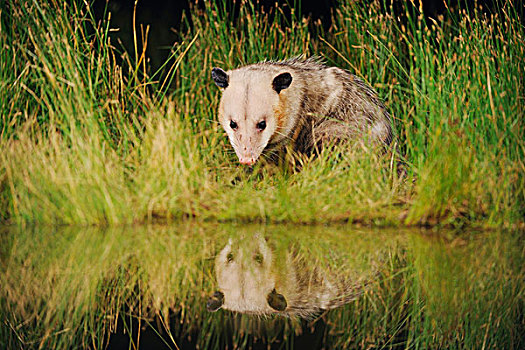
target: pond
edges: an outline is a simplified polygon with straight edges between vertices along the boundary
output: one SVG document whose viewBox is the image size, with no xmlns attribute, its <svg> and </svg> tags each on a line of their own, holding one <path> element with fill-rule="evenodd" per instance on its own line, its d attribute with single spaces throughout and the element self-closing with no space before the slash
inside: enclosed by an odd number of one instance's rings
<svg viewBox="0 0 525 350">
<path fill-rule="evenodd" d="M 244 225 L 183 222 L 171 225 L 101 227 L 0 227 L 0 311 L 1 315 L 0 348 L 97 348 L 120 349 L 231 349 L 434 348 L 523 348 L 525 275 L 523 231 L 459 232 L 356 227 L 347 225 L 332 226 Z"/>
</svg>

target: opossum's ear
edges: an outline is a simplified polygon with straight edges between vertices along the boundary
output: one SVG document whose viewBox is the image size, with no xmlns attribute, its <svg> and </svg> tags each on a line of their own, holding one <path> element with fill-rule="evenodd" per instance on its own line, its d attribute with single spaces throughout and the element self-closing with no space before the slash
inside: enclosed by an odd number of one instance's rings
<svg viewBox="0 0 525 350">
<path fill-rule="evenodd" d="M 292 81 L 292 77 L 290 73 L 286 72 L 280 74 L 273 79 L 272 85 L 274 90 L 278 93 L 280 93 L 280 91 L 289 87 Z"/>
<path fill-rule="evenodd" d="M 224 303 L 224 295 L 221 291 L 216 291 L 208 300 L 206 306 L 207 310 L 211 312 L 214 312 L 221 308 Z"/>
<path fill-rule="evenodd" d="M 229 77 L 225 71 L 220 68 L 213 68 L 211 74 L 214 81 L 216 85 L 222 88 L 226 88 L 228 86 L 229 82 Z"/>
<path fill-rule="evenodd" d="M 285 298 L 282 294 L 278 294 L 274 288 L 267 296 L 267 301 L 270 307 L 275 310 L 278 311 L 283 311 L 287 308 L 287 303 Z"/>
</svg>

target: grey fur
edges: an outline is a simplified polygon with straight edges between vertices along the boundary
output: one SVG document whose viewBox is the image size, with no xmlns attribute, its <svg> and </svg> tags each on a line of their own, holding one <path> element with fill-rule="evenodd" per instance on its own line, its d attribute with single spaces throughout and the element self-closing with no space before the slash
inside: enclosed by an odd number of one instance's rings
<svg viewBox="0 0 525 350">
<path fill-rule="evenodd" d="M 306 59 L 295 58 L 276 62 L 268 61 L 246 66 L 227 72 L 230 84 L 224 91 L 219 108 L 219 119 L 227 132 L 238 155 L 255 161 L 263 150 L 277 148 L 292 142 L 295 150 L 304 153 L 310 153 L 314 147 L 330 142 L 338 142 L 353 139 L 365 139 L 389 145 L 392 140 L 391 119 L 385 107 L 373 89 L 356 76 L 343 69 L 325 66 L 315 58 Z M 244 119 L 253 118 L 241 134 L 236 134 L 226 128 L 231 118 L 239 118 L 230 112 L 239 108 L 238 104 L 246 104 Z M 264 111 L 263 115 L 275 124 L 266 135 L 255 133 L 250 126 L 262 117 L 249 115 L 260 110 Z M 281 91 L 272 90 L 271 80 L 284 73 L 290 73 L 292 80 L 291 84 Z M 278 95 L 262 94 L 260 89 L 267 89 Z M 253 92 L 257 87 L 259 94 Z M 241 154 L 244 147 L 245 154 Z"/>
<path fill-rule="evenodd" d="M 336 308 L 359 298 L 370 284 L 377 278 L 379 264 L 373 261 L 370 266 L 353 271 L 346 270 L 340 271 L 334 266 L 311 260 L 292 246 L 287 251 L 274 252 L 261 234 L 235 241 L 231 240 L 215 257 L 215 272 L 219 289 L 208 299 L 207 306 L 208 310 L 215 311 L 220 307 L 232 311 L 260 315 L 275 314 L 308 318 L 322 311 Z"/>
</svg>

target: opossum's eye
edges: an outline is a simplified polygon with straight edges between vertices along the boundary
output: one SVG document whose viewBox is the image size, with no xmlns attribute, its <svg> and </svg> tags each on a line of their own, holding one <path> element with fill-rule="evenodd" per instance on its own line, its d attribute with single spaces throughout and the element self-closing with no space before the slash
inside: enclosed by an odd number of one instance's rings
<svg viewBox="0 0 525 350">
<path fill-rule="evenodd" d="M 226 256 L 228 262 L 232 262 L 234 258 L 233 254 L 231 252 L 227 254 L 227 258 Z"/>
<path fill-rule="evenodd" d="M 235 121 L 231 120 L 230 122 L 230 126 L 232 130 L 236 130 L 238 127 L 237 123 Z"/>
<path fill-rule="evenodd" d="M 264 130 L 266 127 L 266 121 L 264 120 L 262 121 L 261 121 L 256 124 L 256 128 L 260 131 Z"/>
</svg>

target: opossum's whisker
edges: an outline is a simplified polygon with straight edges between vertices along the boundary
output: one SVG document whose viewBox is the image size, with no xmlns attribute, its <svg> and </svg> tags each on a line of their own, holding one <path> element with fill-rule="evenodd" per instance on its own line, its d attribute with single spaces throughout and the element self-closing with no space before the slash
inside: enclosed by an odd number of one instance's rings
<svg viewBox="0 0 525 350">
<path fill-rule="evenodd" d="M 261 157 L 262 157 L 267 160 L 272 160 L 272 156 L 278 156 L 278 152 L 271 150 L 268 151 L 263 153 L 262 152 Z"/>
<path fill-rule="evenodd" d="M 275 133 L 280 135 L 289 140 L 292 140 L 292 137 L 289 136 L 276 130 Z"/>
<path fill-rule="evenodd" d="M 261 158 L 264 158 L 266 160 L 270 160 L 271 159 L 269 155 L 267 154 L 261 154 Z"/>
<path fill-rule="evenodd" d="M 261 157 L 265 158 L 266 159 L 271 159 L 272 154 L 273 155 L 277 155 L 278 154 L 274 151 L 270 150 L 269 151 L 261 153 Z"/>
<path fill-rule="evenodd" d="M 278 155 L 279 153 L 280 152 L 276 149 L 271 149 L 267 150 L 268 153 L 272 155 Z"/>
<path fill-rule="evenodd" d="M 263 153 L 264 155 L 264 153 L 272 155 L 277 154 L 278 154 L 277 150 L 271 149 L 267 150 L 265 150 L 267 151 Z"/>
</svg>

